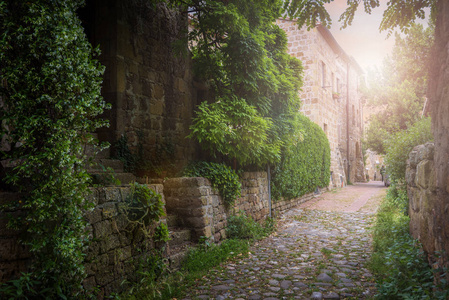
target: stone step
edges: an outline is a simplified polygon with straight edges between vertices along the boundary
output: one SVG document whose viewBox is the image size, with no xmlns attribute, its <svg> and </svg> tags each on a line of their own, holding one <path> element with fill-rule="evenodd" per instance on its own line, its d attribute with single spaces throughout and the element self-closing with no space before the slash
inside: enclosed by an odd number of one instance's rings
<svg viewBox="0 0 449 300">
<path fill-rule="evenodd" d="M 179 226 L 178 219 L 176 215 L 168 214 L 167 213 L 166 219 L 168 228 L 169 227 L 174 227 Z"/>
<path fill-rule="evenodd" d="M 110 168 L 114 170 L 114 172 L 119 173 L 124 173 L 124 165 L 122 161 L 115 159 L 94 159 L 89 167 L 87 168 L 88 172 L 92 172 L 101 173 L 101 172 L 106 171 Z"/>
<path fill-rule="evenodd" d="M 84 152 L 87 157 L 94 157 L 94 155 L 96 159 L 106 159 L 110 158 L 111 150 L 110 152 L 110 147 L 103 150 L 99 152 L 95 155 L 94 154 L 99 148 L 99 147 L 92 145 L 85 145 L 84 148 Z"/>
<path fill-rule="evenodd" d="M 93 184 L 99 184 L 108 186 L 121 185 L 128 185 L 136 181 L 136 176 L 131 173 L 124 173 L 98 172 L 95 172 L 91 173 Z"/>
<path fill-rule="evenodd" d="M 174 270 L 179 269 L 189 250 L 195 247 L 196 245 L 192 242 L 183 242 L 182 244 L 171 247 L 170 248 L 168 257 L 170 269 Z"/>
<path fill-rule="evenodd" d="M 191 241 L 192 235 L 191 236 L 191 231 L 187 229 L 177 229 L 169 228 L 170 238 L 169 245 L 170 249 L 174 248 L 178 245 Z"/>
</svg>

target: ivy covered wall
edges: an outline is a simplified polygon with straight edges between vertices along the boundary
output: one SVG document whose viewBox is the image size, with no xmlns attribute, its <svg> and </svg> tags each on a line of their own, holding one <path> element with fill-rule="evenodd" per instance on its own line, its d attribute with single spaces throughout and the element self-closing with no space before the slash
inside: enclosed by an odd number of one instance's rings
<svg viewBox="0 0 449 300">
<path fill-rule="evenodd" d="M 272 197 L 275 199 L 293 199 L 314 191 L 318 187 L 328 187 L 330 180 L 330 149 L 329 142 L 323 130 L 304 115 L 299 115 L 298 121 L 303 129 L 303 140 L 289 145 L 283 150 L 281 162 L 274 167 L 272 182 Z"/>
</svg>

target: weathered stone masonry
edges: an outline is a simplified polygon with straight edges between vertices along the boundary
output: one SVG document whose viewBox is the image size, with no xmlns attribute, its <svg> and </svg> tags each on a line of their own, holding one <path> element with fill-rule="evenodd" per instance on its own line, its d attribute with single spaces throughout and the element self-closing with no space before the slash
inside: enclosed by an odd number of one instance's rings
<svg viewBox="0 0 449 300">
<path fill-rule="evenodd" d="M 83 284 L 86 289 L 94 288 L 100 291 L 100 298 L 113 292 L 117 292 L 125 287 L 120 285 L 125 280 L 132 281 L 136 275 L 136 269 L 147 256 L 151 254 L 151 249 L 157 247 L 150 237 L 146 236 L 139 230 L 132 230 L 122 208 L 131 193 L 130 187 L 123 186 L 119 187 L 104 187 L 92 189 L 90 199 L 96 206 L 94 210 L 85 214 L 89 223 L 88 231 L 93 239 L 87 250 L 85 267 L 88 275 Z M 233 207 L 227 208 L 216 190 L 212 188 L 209 180 L 202 178 L 174 178 L 168 179 L 162 184 L 153 184 L 147 186 L 161 194 L 168 214 L 176 214 L 181 220 L 184 225 L 192 230 L 193 236 L 197 239 L 203 236 L 210 237 L 213 241 L 218 242 L 226 237 L 227 218 L 231 213 L 242 212 L 252 217 L 257 221 L 263 221 L 269 214 L 268 181 L 266 172 L 247 172 L 242 175 L 242 197 L 237 199 Z M 17 232 L 6 229 L 7 216 L 4 214 L 0 216 L 0 239 L 2 246 L 0 250 L 0 283 L 19 276 L 19 272 L 26 271 L 29 263 L 30 255 L 17 241 L 18 237 Z M 272 213 L 276 215 L 312 198 L 314 194 L 309 194 L 297 199 L 276 202 L 272 204 Z M 2 193 L 0 198 L 2 203 L 18 196 L 14 193 Z M 166 248 L 166 254 L 170 255 L 170 249 Z M 160 222 L 166 223 L 165 217 Z"/>
</svg>

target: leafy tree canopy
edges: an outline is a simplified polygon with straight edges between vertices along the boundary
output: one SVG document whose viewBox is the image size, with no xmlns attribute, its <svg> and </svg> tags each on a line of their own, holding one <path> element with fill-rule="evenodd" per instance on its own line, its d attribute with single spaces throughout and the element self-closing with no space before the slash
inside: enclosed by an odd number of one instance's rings
<svg viewBox="0 0 449 300">
<path fill-rule="evenodd" d="M 293 120 L 299 109 L 299 100 L 297 92 L 300 88 L 302 67 L 300 61 L 287 55 L 287 41 L 285 32 L 274 23 L 281 14 L 282 1 L 276 0 L 249 1 L 239 0 L 230 1 L 210 0 L 203 1 L 191 0 L 189 1 L 172 1 L 172 4 L 183 5 L 190 14 L 191 29 L 189 33 L 189 40 L 193 57 L 196 75 L 209 84 L 212 91 L 208 99 L 203 99 L 191 129 L 191 136 L 197 139 L 204 148 L 211 150 L 212 154 L 220 153 L 230 159 L 234 159 L 242 165 L 255 164 L 260 165 L 278 160 L 283 141 L 299 133 Z"/>
<path fill-rule="evenodd" d="M 427 88 L 428 68 L 430 57 L 430 49 L 433 43 L 433 25 L 425 29 L 421 24 L 415 24 L 410 27 L 407 35 L 403 38 L 397 33 L 392 57 L 387 59 L 381 71 L 373 71 L 368 74 L 368 88 L 364 90 L 364 97 L 367 99 L 368 105 L 382 107 L 377 113 L 371 116 L 370 120 L 370 124 L 366 132 L 367 147 L 379 153 L 385 153 L 384 142 L 388 139 L 390 135 L 396 132 L 407 129 L 421 118 Z"/>
</svg>

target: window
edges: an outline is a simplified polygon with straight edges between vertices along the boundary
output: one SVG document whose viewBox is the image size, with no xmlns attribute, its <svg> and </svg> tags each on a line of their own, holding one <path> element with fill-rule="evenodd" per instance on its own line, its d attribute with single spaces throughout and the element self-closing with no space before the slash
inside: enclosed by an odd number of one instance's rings
<svg viewBox="0 0 449 300">
<path fill-rule="evenodd" d="M 335 86 L 334 82 L 335 84 L 334 72 L 332 72 L 332 78 L 331 76 L 332 83 L 331 81 L 332 88 L 332 92 L 335 92 Z"/>
<path fill-rule="evenodd" d="M 356 118 L 355 113 L 355 109 L 353 104 L 352 106 L 352 124 L 355 125 L 355 120 Z"/>
<path fill-rule="evenodd" d="M 325 133 L 327 137 L 328 131 L 327 133 L 328 129 L 328 126 L 325 122 L 323 126 L 323 130 Z"/>
<path fill-rule="evenodd" d="M 321 70 L 322 76 L 321 81 L 323 89 L 326 85 L 326 66 L 324 62 L 322 60 L 321 65 Z"/>
</svg>

